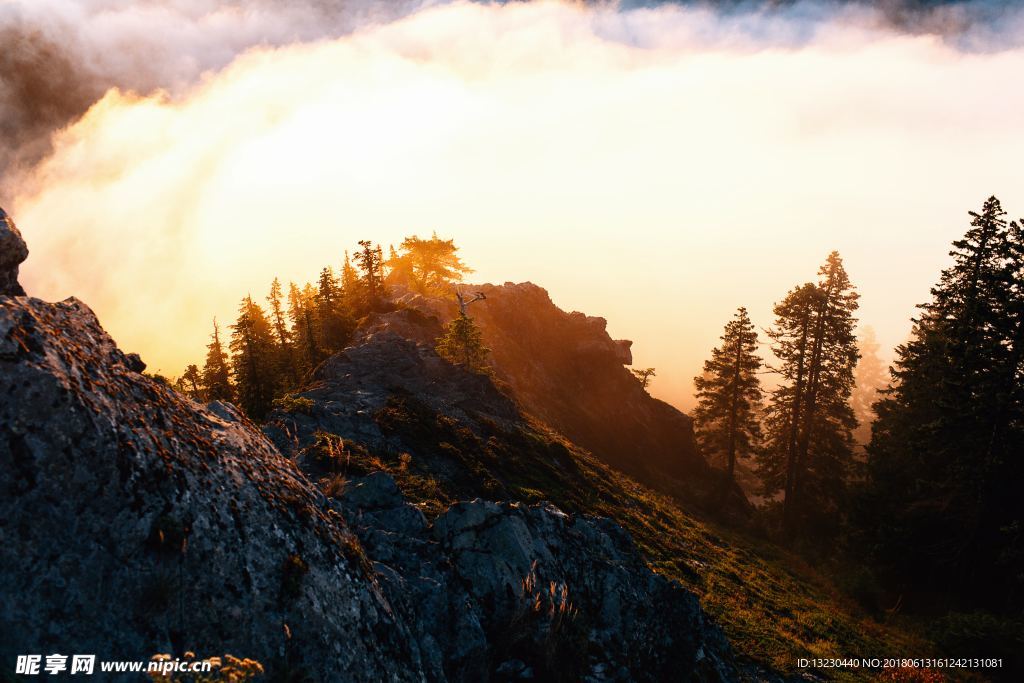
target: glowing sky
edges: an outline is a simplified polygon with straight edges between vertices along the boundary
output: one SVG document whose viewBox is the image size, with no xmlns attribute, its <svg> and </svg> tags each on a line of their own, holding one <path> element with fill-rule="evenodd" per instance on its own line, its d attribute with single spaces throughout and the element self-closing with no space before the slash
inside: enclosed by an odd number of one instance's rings
<svg viewBox="0 0 1024 683">
<path fill-rule="evenodd" d="M 741 27 L 701 9 L 620 10 L 551 3 L 499 6 L 457 4 L 430 8 L 391 23 L 367 26 L 341 38 L 249 51 L 173 95 L 139 97 L 113 90 L 82 119 L 56 137 L 54 154 L 16 187 L 11 209 L 32 250 L 21 280 L 32 295 L 54 300 L 73 294 L 91 305 L 124 349 L 139 352 L 154 370 L 177 375 L 187 362 L 201 362 L 212 316 L 231 321 L 241 295 L 265 296 L 272 277 L 305 282 L 362 238 L 396 244 L 407 234 L 454 236 L 477 281 L 533 281 L 547 288 L 558 306 L 607 317 L 612 336 L 634 339 L 635 365 L 658 368 L 651 392 L 685 408 L 691 406 L 692 379 L 737 305 L 746 305 L 758 326 L 770 325 L 772 304 L 798 283 L 811 279 L 829 251 L 839 249 L 862 296 L 861 320 L 875 328 L 884 349 L 906 338 L 914 304 L 924 300 L 970 210 L 995 193 L 1013 215 L 1024 214 L 1021 162 L 1024 157 L 1024 49 L 967 52 L 935 36 L 906 35 L 839 17 L 817 23 L 810 34 L 792 18 L 748 18 Z"/>
</svg>

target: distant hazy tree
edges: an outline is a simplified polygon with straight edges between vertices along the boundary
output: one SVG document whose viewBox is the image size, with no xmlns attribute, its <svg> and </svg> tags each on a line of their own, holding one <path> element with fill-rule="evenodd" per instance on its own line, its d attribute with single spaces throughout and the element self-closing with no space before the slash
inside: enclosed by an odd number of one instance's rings
<svg viewBox="0 0 1024 683">
<path fill-rule="evenodd" d="M 637 378 L 644 390 L 648 388 L 652 379 L 656 376 L 655 368 L 645 368 L 643 369 L 631 369 L 632 374 Z"/>
<path fill-rule="evenodd" d="M 237 321 L 232 327 L 232 337 L 229 345 L 231 352 L 231 363 L 240 406 L 252 419 L 263 419 L 269 411 L 277 389 L 275 366 L 275 346 L 271 324 L 262 308 L 248 296 L 242 300 Z"/>
<path fill-rule="evenodd" d="M 853 374 L 858 358 L 853 313 L 858 307 L 858 299 L 837 252 L 833 252 L 819 271 L 819 281 L 794 288 L 775 308 L 776 324 L 768 333 L 773 342 L 772 351 L 781 364 L 773 369 L 783 380 L 772 392 L 766 411 L 767 444 L 760 456 L 760 473 L 767 494 L 784 493 L 782 525 L 787 538 L 805 532 L 826 533 L 834 531 L 841 509 L 845 509 L 845 493 L 853 460 L 852 431 L 857 425 L 848 401 L 853 387 Z"/>
<path fill-rule="evenodd" d="M 464 313 L 460 314 L 445 326 L 444 333 L 437 341 L 436 348 L 438 354 L 452 362 L 461 365 L 474 372 L 487 372 L 486 358 L 490 350 L 484 346 L 482 334 L 472 318 Z"/>
<path fill-rule="evenodd" d="M 360 249 L 355 254 L 354 259 L 360 272 L 360 280 L 362 304 L 361 309 L 365 311 L 373 310 L 377 305 L 383 293 L 382 270 L 382 254 L 379 247 L 375 247 L 371 241 L 365 240 L 359 240 Z"/>
<path fill-rule="evenodd" d="M 1008 222 L 998 199 L 990 196 L 979 213 L 970 212 L 971 223 L 963 238 L 953 242 L 952 265 L 945 269 L 914 324 L 911 340 L 897 348 L 891 386 L 876 405 L 877 417 L 870 447 L 866 526 L 886 571 L 904 585 L 935 586 L 962 585 L 965 592 L 986 597 L 1001 608 L 1024 603 L 1024 497 L 1019 489 L 1024 478 L 1024 232 L 1019 222 Z"/>
<path fill-rule="evenodd" d="M 736 458 L 751 455 L 761 436 L 759 420 L 762 401 L 762 391 L 758 374 L 762 366 L 762 360 L 757 354 L 758 335 L 745 308 L 740 307 L 732 319 L 726 324 L 720 345 L 712 351 L 711 358 L 705 362 L 703 374 L 694 379 L 697 390 L 698 404 L 692 415 L 694 420 L 697 438 L 706 457 L 718 455 L 723 456 L 727 464 L 728 480 L 734 480 Z"/>
<path fill-rule="evenodd" d="M 234 401 L 234 391 L 231 383 L 228 359 L 219 336 L 219 327 L 215 318 L 213 324 L 213 330 L 202 374 L 202 384 L 205 389 L 205 398 L 210 401 Z"/>
<path fill-rule="evenodd" d="M 453 283 L 461 282 L 464 276 L 472 271 L 457 255 L 458 249 L 453 240 L 441 240 L 434 232 L 429 240 L 414 235 L 403 240 L 398 251 L 392 249 L 387 263 L 390 269 L 389 280 L 403 284 L 420 293 L 439 295 L 448 291 Z"/>
<path fill-rule="evenodd" d="M 349 314 L 351 314 L 358 301 L 359 295 L 359 276 L 355 268 L 352 265 L 347 249 L 344 253 L 344 259 L 340 274 L 339 281 Z"/>
<path fill-rule="evenodd" d="M 855 374 L 855 385 L 850 398 L 850 404 L 859 425 L 853 432 L 856 443 L 860 446 L 866 446 L 871 437 L 871 428 L 875 418 L 874 405 L 879 397 L 879 390 L 888 385 L 888 373 L 886 365 L 879 356 L 880 347 L 874 329 L 870 326 L 861 326 L 858 336 L 858 347 L 860 355 Z"/>
</svg>

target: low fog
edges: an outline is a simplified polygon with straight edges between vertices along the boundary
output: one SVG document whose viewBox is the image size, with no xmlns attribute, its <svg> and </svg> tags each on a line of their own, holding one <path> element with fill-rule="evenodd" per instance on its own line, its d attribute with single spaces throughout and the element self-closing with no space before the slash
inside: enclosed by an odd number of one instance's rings
<svg viewBox="0 0 1024 683">
<path fill-rule="evenodd" d="M 862 295 L 861 319 L 875 328 L 884 351 L 905 338 L 914 304 L 924 300 L 970 210 L 995 192 L 1014 216 L 1024 213 L 1018 162 L 1024 152 L 1022 14 L 981 3 L 916 10 L 894 4 L 880 10 L 845 4 L 799 4 L 771 11 L 748 5 L 726 11 L 674 5 L 407 3 L 377 7 L 358 3 L 245 3 L 32 0 L 0 6 L 2 167 L 0 203 L 14 215 L 33 250 L 21 280 L 32 295 L 54 300 L 74 294 L 91 305 L 124 348 L 140 352 L 154 370 L 177 375 L 187 362 L 201 361 L 212 316 L 229 323 L 245 293 L 262 299 L 273 276 L 305 282 L 362 238 L 391 244 L 412 233 L 454 236 L 479 281 L 531 280 L 547 287 L 558 305 L 607 317 L 613 336 L 633 338 L 636 364 L 659 369 L 651 392 L 688 408 L 693 378 L 734 308 L 745 304 L 760 327 L 771 323 L 771 305 L 794 285 L 812 278 L 829 250 L 839 248 Z"/>
</svg>

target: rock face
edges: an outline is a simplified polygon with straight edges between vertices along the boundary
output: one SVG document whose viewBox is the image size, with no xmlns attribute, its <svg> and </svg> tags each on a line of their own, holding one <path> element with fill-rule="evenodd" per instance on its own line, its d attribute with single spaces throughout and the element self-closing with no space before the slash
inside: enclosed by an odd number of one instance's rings
<svg viewBox="0 0 1024 683">
<path fill-rule="evenodd" d="M 606 319 L 558 309 L 543 288 L 528 282 L 499 285 L 474 285 L 468 288 L 485 294 L 486 300 L 474 304 L 470 312 L 482 330 L 498 378 L 524 409 L 606 462 L 656 488 L 689 494 L 699 503 L 718 490 L 719 478 L 697 449 L 691 419 L 672 406 L 649 395 L 623 364 L 632 362 L 631 341 L 612 339 L 606 331 Z M 408 294 L 398 301 L 446 321 L 457 313 L 454 302 Z M 743 515 L 750 508 L 737 487 L 733 511 Z"/>
<path fill-rule="evenodd" d="M 390 477 L 380 474 L 348 482 L 336 498 L 327 497 L 257 429 L 228 404 L 200 406 L 138 373 L 136 363 L 118 349 L 86 306 L 73 298 L 55 305 L 24 297 L 0 296 L 0 545 L 0 660 L 26 653 L 96 653 L 100 659 L 144 659 L 157 652 L 243 655 L 262 661 L 273 675 L 290 680 L 414 681 L 543 680 L 733 680 L 730 647 L 688 591 L 650 572 L 625 532 L 604 519 L 566 515 L 550 506 L 474 501 L 456 504 L 430 524 L 420 510 L 404 501 Z M 517 407 L 486 378 L 465 373 L 383 326 L 351 349 L 321 366 L 309 395 L 318 396 L 309 415 L 290 414 L 277 425 L 300 441 L 326 425 L 384 441 L 438 426 L 414 422 L 401 431 L 387 421 L 403 419 L 393 399 L 416 392 L 435 401 L 416 410 L 443 410 L 491 433 L 497 448 L 502 428 L 521 424 Z M 551 446 L 552 468 L 572 468 L 564 448 Z"/>
<path fill-rule="evenodd" d="M 382 472 L 350 482 L 339 500 L 379 573 L 385 594 L 413 618 L 419 643 L 433 651 L 448 680 L 470 681 L 515 679 L 613 681 L 731 680 L 737 677 L 724 636 L 706 618 L 693 595 L 646 568 L 625 531 L 606 519 L 567 515 L 552 506 L 472 501 L 455 504 L 429 527 L 419 509 L 404 502 L 393 480 Z"/>
<path fill-rule="evenodd" d="M 23 296 L 25 293 L 18 281 L 19 266 L 28 257 L 28 249 L 12 219 L 0 207 L 0 295 L 17 296 Z"/>
<path fill-rule="evenodd" d="M 274 668 L 303 669 L 317 680 L 328 680 L 343 672 L 354 680 L 422 680 L 417 646 L 363 564 L 357 540 L 321 494 L 233 407 L 223 404 L 201 407 L 133 371 L 87 307 L 74 299 L 53 305 L 29 298 L 0 297 L 0 436 L 0 576 L 0 660 L 28 652 L 93 653 L 111 659 L 147 658 L 153 653 L 192 649 L 203 655 L 230 653 L 255 657 Z M 292 639 L 284 638 L 284 623 L 290 627 Z"/>
</svg>

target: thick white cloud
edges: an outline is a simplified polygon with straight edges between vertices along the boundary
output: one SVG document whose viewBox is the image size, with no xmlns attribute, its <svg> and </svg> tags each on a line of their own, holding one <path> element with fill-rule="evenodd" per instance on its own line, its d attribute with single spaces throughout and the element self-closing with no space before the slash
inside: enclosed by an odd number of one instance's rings
<svg viewBox="0 0 1024 683">
<path fill-rule="evenodd" d="M 612 333 L 635 339 L 636 362 L 659 368 L 654 392 L 685 405 L 692 378 L 735 306 L 746 305 L 760 326 L 771 323 L 771 305 L 792 286 L 811 278 L 829 250 L 838 248 L 863 294 L 863 315 L 887 347 L 905 337 L 913 304 L 924 299 L 968 210 L 996 192 L 1011 210 L 1024 211 L 1018 171 L 1024 149 L 1023 92 L 1013 86 L 1024 69 L 1024 50 L 965 51 L 938 36 L 902 34 L 849 9 L 810 25 L 797 14 L 721 17 L 707 10 L 670 7 L 626 11 L 552 3 L 488 6 L 457 3 L 420 11 L 393 23 L 365 26 L 337 39 L 246 52 L 222 69 L 172 94 L 138 97 L 114 90 L 56 140 L 54 155 L 19 185 L 14 210 L 32 251 L 23 280 L 33 295 L 55 298 L 74 294 L 91 304 L 119 340 L 165 373 L 178 373 L 186 361 L 200 361 L 211 316 L 232 319 L 237 300 L 249 291 L 262 298 L 273 276 L 304 281 L 363 237 L 391 243 L 412 232 L 454 235 L 482 281 L 531 279 L 549 288 L 558 304 L 609 317 Z"/>
</svg>

